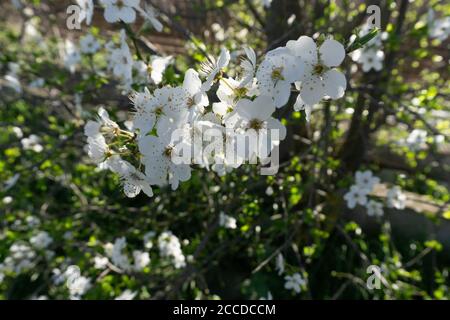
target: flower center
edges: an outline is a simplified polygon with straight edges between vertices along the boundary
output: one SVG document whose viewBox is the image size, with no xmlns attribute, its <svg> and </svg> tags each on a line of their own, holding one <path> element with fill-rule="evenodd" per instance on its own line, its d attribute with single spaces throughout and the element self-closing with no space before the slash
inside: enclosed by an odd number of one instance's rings
<svg viewBox="0 0 450 320">
<path fill-rule="evenodd" d="M 251 120 L 250 120 L 249 124 L 249 128 L 253 129 L 258 131 L 259 130 L 263 128 L 263 121 L 262 121 L 258 119 L 253 119 Z"/>
<path fill-rule="evenodd" d="M 164 107 L 160 106 L 156 108 L 154 112 L 156 115 L 157 116 L 159 116 L 163 114 L 163 108 Z"/>
<path fill-rule="evenodd" d="M 235 88 L 234 91 L 235 94 L 237 99 L 244 97 L 247 93 L 248 89 L 244 87 L 240 87 L 242 88 Z"/>
<path fill-rule="evenodd" d="M 195 105 L 195 102 L 193 97 L 189 97 L 187 100 L 187 106 L 189 109 Z"/>
<path fill-rule="evenodd" d="M 284 80 L 284 78 L 282 74 L 283 68 L 284 67 L 277 67 L 272 70 L 272 72 L 271 76 L 272 80 L 276 81 L 277 80 Z"/>
<path fill-rule="evenodd" d="M 173 149 L 173 147 L 169 146 L 167 146 L 164 151 L 163 154 L 165 156 L 169 158 L 171 158 L 172 153 Z"/>
<path fill-rule="evenodd" d="M 118 9 L 122 9 L 125 5 L 123 0 L 117 0 L 116 5 L 118 8 Z"/>
<path fill-rule="evenodd" d="M 314 74 L 321 75 L 325 70 L 325 66 L 319 63 L 314 66 Z"/>
</svg>

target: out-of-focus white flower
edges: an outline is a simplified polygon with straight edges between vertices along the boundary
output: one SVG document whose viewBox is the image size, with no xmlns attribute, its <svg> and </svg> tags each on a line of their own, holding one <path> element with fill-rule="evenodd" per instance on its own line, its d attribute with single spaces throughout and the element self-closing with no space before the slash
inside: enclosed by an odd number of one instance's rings
<svg viewBox="0 0 450 320">
<path fill-rule="evenodd" d="M 347 207 L 351 209 L 355 208 L 356 204 L 363 205 L 363 206 L 367 204 L 367 190 L 363 189 L 356 185 L 352 185 L 354 186 L 351 186 L 350 191 L 345 194 L 344 197 L 347 203 Z"/>
<path fill-rule="evenodd" d="M 380 217 L 383 216 L 384 212 L 383 211 L 383 207 L 382 203 L 372 200 L 370 200 L 367 204 L 367 214 L 370 216 Z"/>
<path fill-rule="evenodd" d="M 266 195 L 270 196 L 273 195 L 274 191 L 272 187 L 270 186 L 268 186 L 266 190 Z"/>
<path fill-rule="evenodd" d="M 425 147 L 426 143 L 427 133 L 425 130 L 419 129 L 414 129 L 409 135 L 406 140 L 406 144 L 410 150 L 414 151 L 418 151 Z"/>
<path fill-rule="evenodd" d="M 82 53 L 89 54 L 93 54 L 99 50 L 101 46 L 100 44 L 92 34 L 87 34 L 80 39 L 80 49 Z"/>
<path fill-rule="evenodd" d="M 128 257 L 124 252 L 126 248 L 127 243 L 125 237 L 121 237 L 116 239 L 113 246 L 112 247 L 111 252 L 107 252 L 110 256 L 112 263 L 116 266 L 122 269 L 127 271 L 131 269 L 131 266 Z"/>
<path fill-rule="evenodd" d="M 225 214 L 226 213 L 221 212 L 219 218 L 219 225 L 226 228 L 232 229 L 236 229 L 237 225 L 236 223 L 236 219 L 232 217 Z"/>
<path fill-rule="evenodd" d="M 273 297 L 270 291 L 269 290 L 266 297 L 262 297 L 258 300 L 273 300 Z"/>
<path fill-rule="evenodd" d="M 6 205 L 11 204 L 13 202 L 13 198 L 11 196 L 7 196 L 2 199 L 2 203 Z"/>
<path fill-rule="evenodd" d="M 94 256 L 94 268 L 99 269 L 103 269 L 107 266 L 109 261 L 107 257 Z"/>
<path fill-rule="evenodd" d="M 133 250 L 134 264 L 134 269 L 137 271 L 141 271 L 146 267 L 147 267 L 150 262 L 150 259 L 149 254 L 150 253 L 137 250 L 135 250 L 134 252 Z"/>
<path fill-rule="evenodd" d="M 353 60 L 361 64 L 363 72 L 368 72 L 373 69 L 373 70 L 378 71 L 382 70 L 384 58 L 384 51 L 374 48 L 362 48 L 354 51 L 351 56 Z"/>
<path fill-rule="evenodd" d="M 35 152 L 39 153 L 43 151 L 43 146 L 40 144 L 41 140 L 37 135 L 33 134 L 30 135 L 30 136 L 21 140 L 22 148 L 23 146 L 24 150 L 31 150 Z"/>
<path fill-rule="evenodd" d="M 46 248 L 53 242 L 53 238 L 46 232 L 44 231 L 40 231 L 34 236 L 30 238 L 30 244 L 36 248 L 41 250 Z"/>
<path fill-rule="evenodd" d="M 101 0 L 101 3 L 105 6 L 104 17 L 107 22 L 112 23 L 122 21 L 126 23 L 131 23 L 135 21 L 136 17 L 136 11 L 139 6 L 140 0 Z"/>
<path fill-rule="evenodd" d="M 19 137 L 19 139 L 23 137 L 23 133 L 20 127 L 14 126 L 12 129 L 13 133 L 15 134 L 18 139 Z"/>
<path fill-rule="evenodd" d="M 301 292 L 302 288 L 301 287 L 306 283 L 299 273 L 296 273 L 291 276 L 289 275 L 285 276 L 285 286 L 284 284 L 285 289 L 290 290 L 294 290 L 297 294 Z"/>
<path fill-rule="evenodd" d="M 182 268 L 186 266 L 186 259 L 182 252 L 180 242 L 178 238 L 170 231 L 164 231 L 158 238 L 158 245 L 161 256 L 170 258 L 173 263 L 175 268 Z"/>
<path fill-rule="evenodd" d="M 387 194 L 387 203 L 388 207 L 397 209 L 402 210 L 405 208 L 406 202 L 406 195 L 404 194 L 399 186 L 395 186 L 389 190 Z"/>
<path fill-rule="evenodd" d="M 367 192 L 368 193 L 372 191 L 374 186 L 380 182 L 379 178 L 374 176 L 372 172 L 369 170 L 365 170 L 367 171 L 358 171 L 355 173 L 355 177 L 356 185 L 360 188 L 366 190 Z"/>
</svg>

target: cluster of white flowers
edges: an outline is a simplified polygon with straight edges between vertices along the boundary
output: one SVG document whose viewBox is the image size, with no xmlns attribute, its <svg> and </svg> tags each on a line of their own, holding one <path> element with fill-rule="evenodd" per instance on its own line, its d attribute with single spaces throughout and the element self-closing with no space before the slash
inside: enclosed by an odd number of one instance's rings
<svg viewBox="0 0 450 320">
<path fill-rule="evenodd" d="M 372 70 L 378 71 L 382 70 L 384 58 L 384 53 L 382 49 L 382 35 L 378 34 L 366 44 L 367 45 L 363 48 L 358 49 L 352 52 L 351 56 L 354 62 L 361 64 L 363 72 L 368 72 Z M 362 37 L 366 35 L 371 31 L 371 27 L 367 24 L 365 24 L 359 33 L 359 37 Z"/>
<path fill-rule="evenodd" d="M 143 270 L 150 262 L 150 257 L 148 252 L 144 252 L 139 250 L 134 250 L 132 254 L 134 260 L 134 264 L 132 265 L 126 251 L 127 242 L 125 237 L 122 237 L 115 240 L 114 244 L 110 243 L 106 244 L 105 247 L 106 254 L 110 257 L 112 263 L 117 267 L 125 271 L 134 271 L 138 272 Z M 96 269 L 101 269 L 107 266 L 108 262 L 107 258 L 103 257 L 95 257 L 94 260 Z"/>
<path fill-rule="evenodd" d="M 162 257 L 170 258 L 175 268 L 182 268 L 186 266 L 186 259 L 181 249 L 181 245 L 179 239 L 170 231 L 166 231 L 161 233 L 157 240 L 160 253 Z"/>
<path fill-rule="evenodd" d="M 368 196 L 373 190 L 375 186 L 380 183 L 380 179 L 374 175 L 369 169 L 365 171 L 357 171 L 355 174 L 355 184 L 351 186 L 349 191 L 344 196 L 348 208 L 352 209 L 359 205 L 364 206 L 367 210 L 367 214 L 370 216 L 380 217 L 384 214 L 382 202 L 367 198 Z M 387 196 L 387 203 L 388 207 L 394 207 L 398 209 L 404 209 L 406 197 L 397 185 L 388 191 Z"/>
<path fill-rule="evenodd" d="M 255 52 L 250 48 L 245 48 L 246 57 L 241 61 L 242 73 L 238 78 L 225 77 L 225 71 L 230 61 L 230 52 L 223 47 L 218 58 L 209 57 L 202 66 L 200 74 L 192 68 L 186 71 L 183 84 L 177 87 L 166 86 L 150 92 L 147 88 L 131 95 L 135 110 L 132 122 L 127 126 L 131 131 L 122 130 L 115 122 L 110 120 L 106 111 L 101 107 L 98 122 L 89 121 L 86 125 L 85 133 L 88 138 L 88 153 L 94 161 L 120 175 L 124 183 L 126 196 L 135 197 L 142 189 L 147 195 L 152 196 L 152 185 L 161 186 L 170 185 L 174 191 L 180 183 L 191 178 L 191 164 L 196 164 L 203 168 L 210 169 L 222 175 L 247 162 L 267 164 L 273 151 L 286 136 L 286 128 L 280 121 L 272 117 L 273 112 L 287 103 L 295 84 L 298 94 L 294 110 L 305 110 L 308 121 L 313 106 L 324 98 L 336 99 L 342 97 L 346 88 L 346 77 L 336 69 L 345 57 L 345 49 L 340 43 L 332 39 L 326 39 L 319 48 L 311 37 L 302 36 L 297 40 L 288 42 L 285 47 L 280 47 L 267 53 L 258 67 Z M 129 82 L 132 76 L 133 61 L 126 39 L 126 33 L 122 31 L 120 48 L 109 44 L 112 72 Z M 140 64 L 138 69 L 151 70 L 153 83 L 159 83 L 162 78 L 162 72 L 170 58 L 153 59 L 148 66 Z M 210 104 L 208 94 L 214 87 L 219 102 Z M 125 161 L 123 155 L 130 157 L 131 161 Z"/>
<path fill-rule="evenodd" d="M 36 252 L 28 245 L 25 243 L 17 242 L 12 244 L 9 250 L 9 255 L 5 259 L 1 265 L 0 273 L 7 273 L 11 272 L 18 273 L 31 269 L 34 265 L 34 261 L 36 257 Z"/>
</svg>

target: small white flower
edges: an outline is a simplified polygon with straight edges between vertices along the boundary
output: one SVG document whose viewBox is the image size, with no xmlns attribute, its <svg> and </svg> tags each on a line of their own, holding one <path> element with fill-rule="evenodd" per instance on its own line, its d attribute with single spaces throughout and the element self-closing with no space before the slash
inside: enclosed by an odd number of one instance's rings
<svg viewBox="0 0 450 320">
<path fill-rule="evenodd" d="M 126 23 L 131 23 L 135 21 L 136 17 L 136 11 L 139 6 L 140 0 L 101 0 L 102 4 L 105 6 L 104 17 L 107 22 L 112 23 L 122 21 Z"/>
<path fill-rule="evenodd" d="M 129 261 L 128 256 L 123 252 L 126 248 L 127 243 L 125 237 L 121 237 L 116 239 L 113 245 L 109 245 L 106 249 L 106 253 L 110 256 L 112 263 L 123 270 L 127 271 L 131 270 L 131 265 Z"/>
<path fill-rule="evenodd" d="M 229 64 L 230 58 L 230 53 L 226 48 L 222 48 L 221 53 L 217 61 L 213 57 L 209 57 L 209 60 L 205 61 L 202 65 L 201 71 L 202 75 L 206 77 L 205 81 L 202 85 L 202 91 L 206 92 L 210 89 L 216 79 L 216 76 Z"/>
<path fill-rule="evenodd" d="M 351 186 L 350 191 L 345 194 L 344 197 L 347 203 L 347 207 L 351 209 L 355 208 L 356 204 L 362 205 L 366 205 L 367 201 L 367 190 L 363 189 L 356 185 L 352 185 L 354 186 Z"/>
<path fill-rule="evenodd" d="M 400 187 L 396 186 L 395 186 L 387 192 L 387 203 L 388 207 L 397 209 L 402 210 L 405 208 L 406 202 L 406 196 L 402 191 Z"/>
<path fill-rule="evenodd" d="M 261 94 L 272 98 L 274 103 L 277 108 L 284 106 L 289 100 L 291 89 L 291 84 L 303 78 L 305 67 L 304 63 L 300 59 L 296 59 L 288 49 L 284 48 L 279 48 L 267 53 L 263 61 L 260 65 L 256 73 L 256 77 L 258 81 L 258 88 Z"/>
<path fill-rule="evenodd" d="M 333 99 L 338 99 L 344 95 L 346 87 L 346 79 L 344 75 L 335 68 L 340 65 L 345 57 L 345 50 L 342 44 L 337 41 L 332 39 L 326 39 L 319 49 L 312 38 L 305 36 L 301 36 L 297 41 L 290 40 L 286 45 L 293 55 L 303 62 L 302 67 L 304 68 L 303 77 L 298 79 L 300 90 L 298 108 L 303 104 L 311 107 L 319 102 L 324 96 Z"/>
<path fill-rule="evenodd" d="M 370 200 L 367 204 L 367 214 L 370 216 L 380 217 L 383 216 L 384 212 L 383 211 L 383 205 L 379 202 L 372 200 Z"/>
<path fill-rule="evenodd" d="M 236 229 L 237 225 L 236 223 L 236 219 L 232 217 L 225 214 L 226 213 L 221 212 L 219 218 L 219 225 L 225 228 L 234 229 Z"/>
<path fill-rule="evenodd" d="M 159 236 L 157 240 L 159 249 L 161 256 L 170 258 L 173 263 L 175 268 L 182 268 L 186 266 L 186 259 L 182 252 L 180 242 L 178 238 L 170 231 L 165 231 Z"/>
<path fill-rule="evenodd" d="M 141 271 L 146 267 L 147 267 L 150 262 L 150 258 L 148 252 L 143 252 L 138 250 L 134 250 L 136 251 L 133 251 L 134 263 L 134 269 L 137 271 Z"/>
<path fill-rule="evenodd" d="M 406 140 L 406 143 L 408 147 L 409 148 L 413 151 L 418 151 L 424 148 L 426 144 L 427 133 L 425 130 L 419 129 L 414 129 L 409 135 Z"/>
<path fill-rule="evenodd" d="M 109 261 L 107 257 L 94 256 L 94 268 L 97 269 L 105 269 L 107 266 Z"/>
<path fill-rule="evenodd" d="M 80 49 L 82 53 L 89 54 L 93 54 L 99 50 L 100 48 L 100 44 L 92 34 L 87 34 L 80 39 Z"/>
<path fill-rule="evenodd" d="M 37 135 L 33 134 L 28 137 L 21 140 L 22 148 L 23 146 L 24 150 L 31 150 L 35 152 L 39 153 L 43 151 L 43 146 L 40 144 L 41 140 Z"/>
<path fill-rule="evenodd" d="M 373 176 L 373 173 L 369 170 L 365 170 L 367 171 L 357 171 L 355 174 L 356 185 L 361 188 L 367 191 L 367 193 L 371 192 L 372 191 L 374 186 L 380 182 L 380 178 Z"/>
<path fill-rule="evenodd" d="M 41 250 L 46 248 L 53 242 L 53 238 L 49 236 L 48 232 L 42 231 L 30 238 L 30 244 L 34 246 L 36 248 Z"/>
<path fill-rule="evenodd" d="M 267 193 L 265 194 L 269 196 L 273 195 L 274 191 L 272 187 L 270 186 L 268 186 L 265 193 Z"/>
<path fill-rule="evenodd" d="M 290 290 L 294 290 L 297 294 L 301 292 L 301 287 L 306 283 L 299 273 L 296 273 L 291 276 L 289 275 L 285 276 L 285 286 L 284 284 L 285 289 Z"/>
<path fill-rule="evenodd" d="M 15 134 L 18 139 L 19 137 L 19 139 L 23 137 L 23 133 L 20 127 L 18 127 L 14 126 L 12 129 L 13 133 Z"/>
</svg>

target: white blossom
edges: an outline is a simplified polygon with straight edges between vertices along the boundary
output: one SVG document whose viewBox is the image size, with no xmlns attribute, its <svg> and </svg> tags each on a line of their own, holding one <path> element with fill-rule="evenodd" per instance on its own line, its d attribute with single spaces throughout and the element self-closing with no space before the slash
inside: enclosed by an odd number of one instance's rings
<svg viewBox="0 0 450 320">
<path fill-rule="evenodd" d="M 367 204 L 367 214 L 370 216 L 380 217 L 384 215 L 383 207 L 382 203 L 372 200 L 370 200 Z"/>
<path fill-rule="evenodd" d="M 30 136 L 21 140 L 22 148 L 23 146 L 24 150 L 31 150 L 35 152 L 39 153 L 43 151 L 43 146 L 39 143 L 41 143 L 41 138 L 34 134 L 31 134 Z"/>
<path fill-rule="evenodd" d="M 406 196 L 402 191 L 400 187 L 396 186 L 395 186 L 389 190 L 387 194 L 387 203 L 388 207 L 397 209 L 402 210 L 405 208 L 406 202 Z"/>
<path fill-rule="evenodd" d="M 80 49 L 82 53 L 89 54 L 93 54 L 99 50 L 101 46 L 100 44 L 92 34 L 87 34 L 80 39 Z"/>
<path fill-rule="evenodd" d="M 140 0 L 101 0 L 101 3 L 105 6 L 104 17 L 107 22 L 112 23 L 122 21 L 126 23 L 133 23 L 136 18 L 136 11 L 139 6 Z"/>
<path fill-rule="evenodd" d="M 351 186 L 350 191 L 345 194 L 344 197 L 347 203 L 347 207 L 351 209 L 355 208 L 357 204 L 365 206 L 367 202 L 367 190 L 363 189 L 356 185 L 352 185 L 354 186 Z"/>
<path fill-rule="evenodd" d="M 294 290 L 297 294 L 301 292 L 302 288 L 301 287 L 306 283 L 299 273 L 294 273 L 292 276 L 290 275 L 285 276 L 285 286 L 284 284 L 285 289 L 290 290 Z"/>
<path fill-rule="evenodd" d="M 41 250 L 46 248 L 53 242 L 53 238 L 46 232 L 44 231 L 40 231 L 34 236 L 30 238 L 30 244 L 36 248 Z"/>
</svg>

